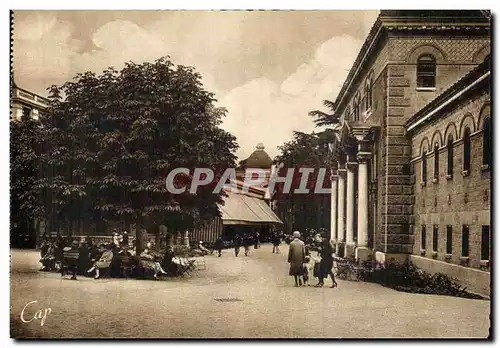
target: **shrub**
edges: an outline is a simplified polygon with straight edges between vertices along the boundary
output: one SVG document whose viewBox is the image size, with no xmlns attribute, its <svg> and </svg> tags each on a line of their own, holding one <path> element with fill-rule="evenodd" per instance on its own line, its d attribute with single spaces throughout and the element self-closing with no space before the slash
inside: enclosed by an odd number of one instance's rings
<svg viewBox="0 0 500 348">
<path fill-rule="evenodd" d="M 453 278 L 443 273 L 431 274 L 423 270 L 418 268 L 410 262 L 403 263 L 389 262 L 384 265 L 377 264 L 375 268 L 371 269 L 367 266 L 365 271 L 361 272 L 360 279 L 366 281 L 377 283 L 400 291 L 415 293 L 435 294 L 470 298 L 475 299 L 484 299 L 479 295 L 470 293 Z"/>
</svg>

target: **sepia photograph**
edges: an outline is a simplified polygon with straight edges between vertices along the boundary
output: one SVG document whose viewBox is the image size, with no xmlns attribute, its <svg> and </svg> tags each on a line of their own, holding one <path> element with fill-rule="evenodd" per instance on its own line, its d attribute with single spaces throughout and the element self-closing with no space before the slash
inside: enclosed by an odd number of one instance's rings
<svg viewBox="0 0 500 348">
<path fill-rule="evenodd" d="M 107 339 L 491 339 L 493 129 L 491 116 L 492 12 L 488 10 L 50 10 L 10 10 L 10 267 L 10 338 L 14 340 Z"/>
</svg>

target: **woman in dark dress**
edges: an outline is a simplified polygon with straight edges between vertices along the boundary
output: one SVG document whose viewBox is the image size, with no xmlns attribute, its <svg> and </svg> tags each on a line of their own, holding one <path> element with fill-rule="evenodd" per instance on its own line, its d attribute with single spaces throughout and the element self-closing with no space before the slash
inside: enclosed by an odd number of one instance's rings
<svg viewBox="0 0 500 348">
<path fill-rule="evenodd" d="M 218 253 L 218 257 L 221 257 L 221 253 L 223 248 L 224 248 L 224 243 L 221 237 L 219 237 L 216 242 L 215 245 L 215 249 L 216 249 Z"/>
<path fill-rule="evenodd" d="M 86 242 L 82 242 L 80 245 L 79 250 L 79 257 L 78 262 L 79 260 L 79 266 L 78 273 L 81 275 L 85 275 L 88 273 L 86 272 L 89 267 L 90 263 L 90 251 Z"/>
<path fill-rule="evenodd" d="M 333 264 L 333 249 L 328 240 L 323 236 L 321 244 L 320 254 L 321 258 L 319 269 L 319 275 L 318 273 L 319 282 L 315 287 L 322 287 L 324 284 L 324 279 L 329 275 L 332 281 L 331 289 L 337 287 L 337 282 L 336 282 L 334 274 L 332 270 Z"/>
</svg>

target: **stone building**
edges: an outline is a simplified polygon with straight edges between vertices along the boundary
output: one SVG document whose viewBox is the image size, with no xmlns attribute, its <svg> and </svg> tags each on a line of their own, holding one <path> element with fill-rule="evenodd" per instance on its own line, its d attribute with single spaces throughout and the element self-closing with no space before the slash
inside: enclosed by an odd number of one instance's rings
<svg viewBox="0 0 500 348">
<path fill-rule="evenodd" d="M 39 120 L 40 115 L 48 106 L 48 100 L 34 93 L 28 91 L 24 89 L 20 88 L 14 83 L 12 83 L 11 96 L 11 118 L 16 120 L 20 120 L 23 116 L 27 116 L 31 117 L 36 120 Z"/>
<path fill-rule="evenodd" d="M 415 121 L 424 111 L 452 92 L 457 82 L 473 71 L 490 53 L 490 22 L 481 11 L 381 11 L 381 12 L 362 47 L 334 104 L 336 114 L 340 115 L 340 123 L 335 126 L 336 138 L 332 145 L 332 161 L 331 238 L 336 244 L 339 254 L 364 259 L 371 254 L 380 262 L 390 259 L 405 260 L 416 251 L 420 258 L 420 248 L 414 246 L 421 241 L 416 230 L 422 222 L 417 200 L 423 198 L 432 205 L 435 190 L 430 182 L 423 192 L 412 171 L 419 166 L 414 144 L 422 132 L 431 132 L 436 126 L 422 122 L 420 128 L 408 124 L 409 120 Z M 464 185 L 471 189 L 484 184 L 465 182 L 474 178 L 472 172 L 469 179 L 447 181 L 458 192 L 464 192 Z M 422 221 L 428 226 L 445 220 L 437 210 L 429 220 Z M 470 126 L 471 151 L 476 151 L 474 143 L 479 122 L 475 121 L 474 127 Z M 448 103 L 435 117 L 448 118 Z M 454 147 L 458 155 L 461 139 L 456 133 Z M 471 190 L 471 201 L 467 210 L 461 209 L 464 214 L 474 210 Z M 472 251 L 469 266 L 480 265 L 473 259 Z M 476 208 L 485 214 L 484 204 Z M 475 221 L 476 225 L 490 223 Z M 476 228 L 469 233 L 479 233 Z M 440 226 L 441 234 L 446 233 Z M 463 110 L 456 113 L 466 114 Z M 429 144 L 434 141 L 430 136 Z"/>
<path fill-rule="evenodd" d="M 414 115 L 407 123 L 406 129 L 411 138 L 413 171 L 415 179 L 414 193 L 415 197 L 414 212 L 415 219 L 413 231 L 414 239 L 412 261 L 418 266 L 427 270 L 445 272 L 461 279 L 468 288 L 484 294 L 489 292 L 489 269 L 491 257 L 490 208 L 491 204 L 492 134 L 490 111 L 490 81 L 491 77 L 489 60 L 487 60 L 456 83 Z"/>
</svg>

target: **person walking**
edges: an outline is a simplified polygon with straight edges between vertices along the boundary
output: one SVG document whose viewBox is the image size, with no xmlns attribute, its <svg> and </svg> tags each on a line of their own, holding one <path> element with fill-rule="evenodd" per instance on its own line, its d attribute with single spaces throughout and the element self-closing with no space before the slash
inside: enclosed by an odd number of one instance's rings
<svg viewBox="0 0 500 348">
<path fill-rule="evenodd" d="M 254 235 L 254 249 L 258 249 L 259 247 L 260 241 L 259 239 L 260 235 L 258 231 L 256 231 Z"/>
<path fill-rule="evenodd" d="M 300 231 L 296 231 L 292 233 L 294 238 L 289 246 L 288 261 L 290 265 L 289 275 L 294 277 L 295 287 L 302 286 L 302 281 L 301 277 L 303 274 L 303 268 L 305 261 L 305 246 L 304 242 L 300 238 Z"/>
<path fill-rule="evenodd" d="M 250 251 L 250 247 L 252 243 L 252 241 L 250 235 L 246 234 L 245 234 L 243 238 L 243 244 L 244 248 L 245 256 L 248 256 Z"/>
<path fill-rule="evenodd" d="M 331 289 L 337 287 L 337 282 L 336 282 L 334 274 L 332 270 L 333 264 L 333 257 L 332 255 L 334 251 L 330 243 L 327 238 L 323 234 L 320 249 L 320 254 L 321 258 L 318 275 L 319 281 L 316 287 L 322 287 L 324 284 L 324 277 L 330 276 L 332 283 Z"/>
<path fill-rule="evenodd" d="M 279 233 L 275 232 L 273 238 L 273 253 L 277 252 L 275 253 L 279 254 L 280 253 L 280 249 L 279 246 L 281 242 L 281 237 Z"/>
<path fill-rule="evenodd" d="M 220 237 L 216 240 L 215 245 L 215 249 L 216 249 L 218 253 L 218 257 L 221 257 L 221 253 L 223 248 L 224 248 L 224 244 L 222 238 Z"/>
<path fill-rule="evenodd" d="M 237 257 L 240 251 L 241 245 L 241 238 L 239 234 L 236 234 L 233 240 L 235 255 Z"/>
</svg>

